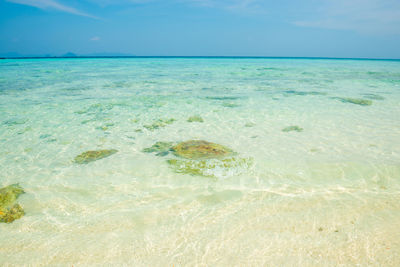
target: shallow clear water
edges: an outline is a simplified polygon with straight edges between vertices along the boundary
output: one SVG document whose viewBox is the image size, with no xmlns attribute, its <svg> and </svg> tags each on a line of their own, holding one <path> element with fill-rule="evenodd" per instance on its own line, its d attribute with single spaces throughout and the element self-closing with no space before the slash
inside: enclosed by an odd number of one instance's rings
<svg viewBox="0 0 400 267">
<path fill-rule="evenodd" d="M 322 266 L 345 265 L 400 266 L 400 89 L 400 61 L 276 59 L 156 59 L 86 59 L 0 60 L 0 187 L 18 182 L 27 192 L 17 200 L 25 208 L 26 216 L 9 224 L 0 224 L 0 265 L 63 265 L 126 264 L 138 266 L 266 266 Z M 175 172 L 167 162 L 173 155 L 161 156 L 141 151 L 159 141 L 181 142 L 191 139 L 201 139 L 227 146 L 252 163 L 224 170 L 209 170 L 210 177 Z M 75 164 L 73 159 L 84 151 L 115 148 L 119 153 L 87 164 Z M 158 120 L 173 118 L 177 121 L 157 129 L 145 128 Z M 373 104 L 365 106 L 343 101 L 346 97 L 371 100 Z M 205 122 L 187 122 L 188 117 L 200 115 Z M 284 132 L 284 128 L 297 125 L 304 130 Z"/>
</svg>

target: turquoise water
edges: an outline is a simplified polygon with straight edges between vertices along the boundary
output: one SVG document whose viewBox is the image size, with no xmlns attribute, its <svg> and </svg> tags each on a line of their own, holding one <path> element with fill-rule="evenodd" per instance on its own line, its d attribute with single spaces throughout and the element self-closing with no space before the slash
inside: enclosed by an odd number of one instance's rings
<svg viewBox="0 0 400 267">
<path fill-rule="evenodd" d="M 82 266 L 102 264 L 145 266 L 322 266 L 345 265 L 400 266 L 400 77 L 400 61 L 281 59 L 132 58 L 128 59 L 28 59 L 0 61 L 0 188 L 18 182 L 26 192 L 17 201 L 25 210 L 25 216 L 8 224 L 0 223 L 0 265 L 67 265 Z M 178 158 L 174 154 L 158 155 L 141 151 L 159 141 L 176 143 L 194 139 L 217 143 L 231 148 L 244 163 L 226 166 L 211 160 L 200 175 L 181 173 L 167 162 Z M 85 164 L 77 164 L 73 159 L 86 150 L 116 149 L 117 154 Z M 190 116 L 200 116 L 204 122 L 187 122 Z M 282 131 L 289 126 L 298 126 L 297 131 Z"/>
</svg>

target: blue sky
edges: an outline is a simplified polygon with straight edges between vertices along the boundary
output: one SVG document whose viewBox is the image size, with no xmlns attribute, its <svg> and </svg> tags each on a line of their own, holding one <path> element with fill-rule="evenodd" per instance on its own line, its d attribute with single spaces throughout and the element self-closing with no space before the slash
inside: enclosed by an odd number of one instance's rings
<svg viewBox="0 0 400 267">
<path fill-rule="evenodd" d="M 61 55 L 71 51 L 79 55 L 96 54 L 121 54 L 174 56 L 172 55 L 191 56 L 273 56 L 340 57 L 400 58 L 400 0 L 282 0 L 278 1 L 258 0 L 72 0 L 0 0 L 0 55 L 9 55 L 16 53 L 23 55 Z"/>
</svg>

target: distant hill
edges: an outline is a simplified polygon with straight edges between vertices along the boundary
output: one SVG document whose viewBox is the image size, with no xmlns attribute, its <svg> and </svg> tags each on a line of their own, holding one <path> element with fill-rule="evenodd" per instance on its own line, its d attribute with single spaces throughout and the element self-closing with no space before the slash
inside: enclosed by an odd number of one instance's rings
<svg viewBox="0 0 400 267">
<path fill-rule="evenodd" d="M 82 55 L 80 56 L 97 57 L 120 57 L 135 56 L 134 54 L 120 53 L 93 53 L 89 54 Z"/>
<path fill-rule="evenodd" d="M 61 56 L 62 57 L 78 57 L 78 55 L 75 55 L 77 54 L 71 52 L 67 52 L 67 53 Z"/>
</svg>

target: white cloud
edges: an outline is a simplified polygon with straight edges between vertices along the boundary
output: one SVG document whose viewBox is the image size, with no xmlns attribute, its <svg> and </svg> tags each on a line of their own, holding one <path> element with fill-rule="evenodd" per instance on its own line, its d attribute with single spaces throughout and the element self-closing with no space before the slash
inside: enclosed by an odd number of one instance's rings
<svg viewBox="0 0 400 267">
<path fill-rule="evenodd" d="M 100 37 L 96 36 L 93 37 L 89 39 L 92 41 L 99 41 L 100 39 Z"/>
<path fill-rule="evenodd" d="M 400 34 L 400 1 L 396 0 L 324 0 L 322 5 L 318 7 L 315 11 L 316 16 L 312 19 L 294 21 L 295 26 L 310 27 L 345 30 L 352 30 L 360 33 L 373 34 Z"/>
<path fill-rule="evenodd" d="M 42 9 L 52 9 L 72 14 L 82 16 L 98 19 L 97 17 L 81 11 L 75 8 L 67 6 L 63 4 L 59 3 L 54 0 L 8 0 L 6 1 L 10 2 L 23 5 L 31 6 Z"/>
</svg>

